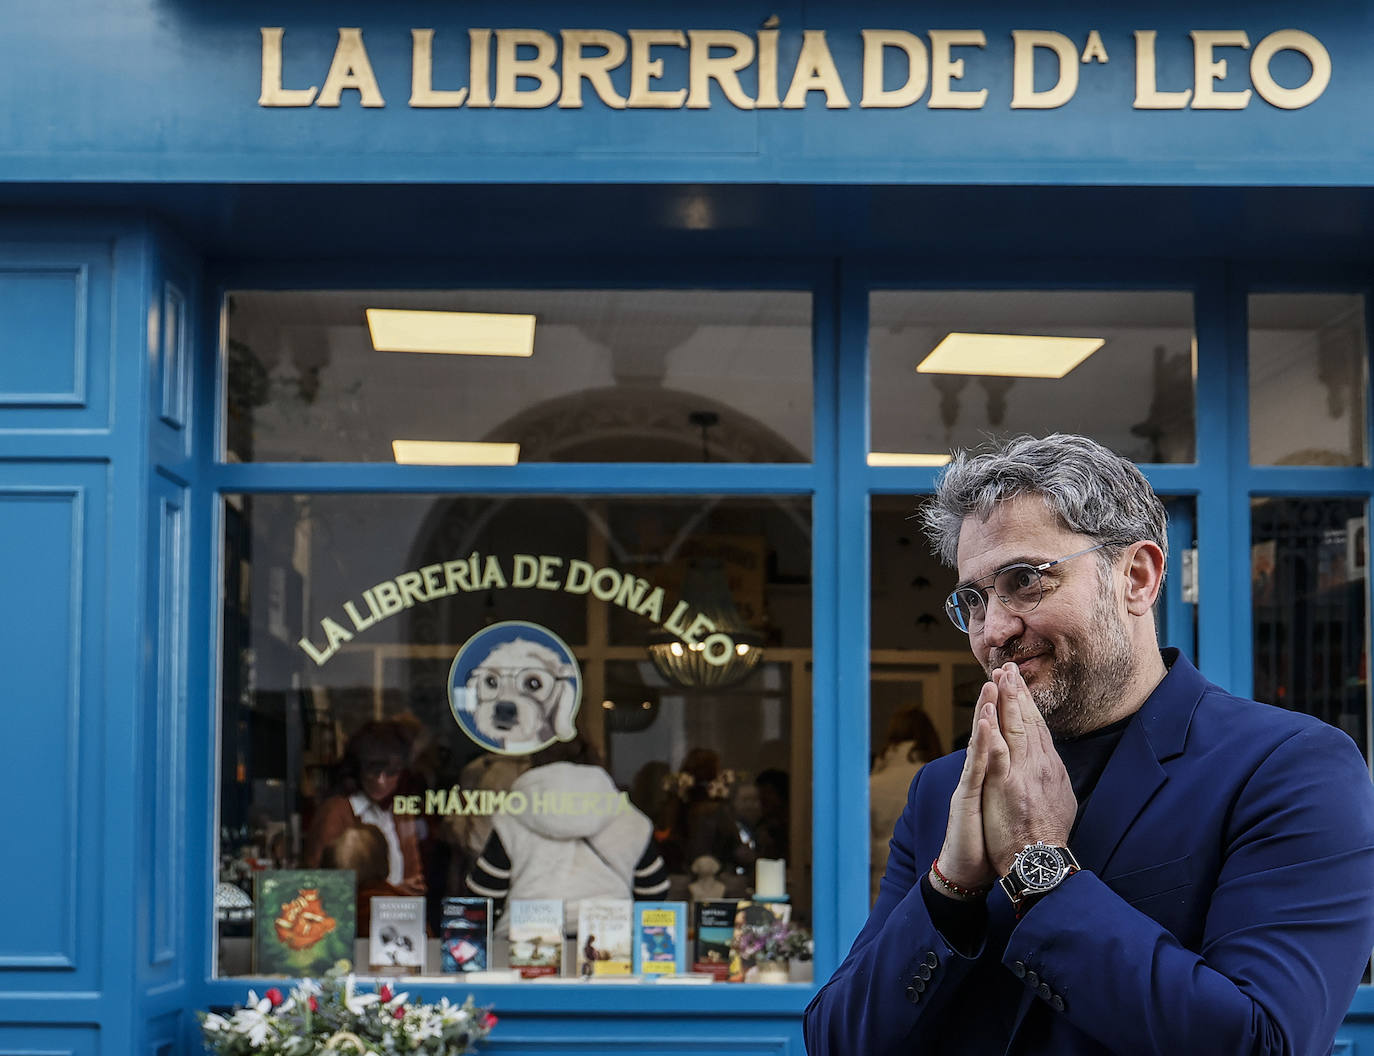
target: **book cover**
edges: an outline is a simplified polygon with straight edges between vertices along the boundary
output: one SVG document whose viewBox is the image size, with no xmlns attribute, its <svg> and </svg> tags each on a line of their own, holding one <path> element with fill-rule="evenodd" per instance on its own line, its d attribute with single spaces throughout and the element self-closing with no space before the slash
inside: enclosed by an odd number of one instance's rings
<svg viewBox="0 0 1374 1056">
<path fill-rule="evenodd" d="M 564 910 L 562 901 L 555 899 L 511 899 L 508 905 L 509 922 L 509 967 L 518 971 L 523 978 L 561 975 L 564 934 Z"/>
<path fill-rule="evenodd" d="M 712 975 L 715 980 L 727 981 L 729 977 L 730 961 L 730 947 L 734 932 L 734 923 L 737 906 L 737 900 L 701 900 L 693 903 L 693 922 L 694 948 L 693 971 Z"/>
<path fill-rule="evenodd" d="M 425 898 L 421 896 L 374 896 L 370 898 L 371 912 L 371 928 L 369 946 L 369 967 L 372 972 L 394 974 L 422 974 L 424 966 L 425 942 Z"/>
<path fill-rule="evenodd" d="M 492 900 L 485 897 L 454 897 L 444 898 L 441 906 L 440 929 L 440 970 L 446 973 L 484 971 L 489 968 L 492 942 Z"/>
<path fill-rule="evenodd" d="M 662 975 L 683 973 L 686 969 L 686 929 L 687 907 L 685 902 L 672 901 L 668 902 L 634 902 L 634 973 L 645 975 Z"/>
<path fill-rule="evenodd" d="M 744 926 L 780 922 L 786 923 L 790 921 L 791 905 L 787 902 L 740 900 L 736 905 L 732 938 L 737 935 Z M 742 982 L 754 964 L 753 959 L 743 959 L 732 949 L 730 957 L 729 982 Z"/>
<path fill-rule="evenodd" d="M 254 972 L 260 975 L 319 976 L 340 960 L 352 961 L 356 929 L 356 884 L 353 870 L 270 870 L 256 874 L 254 918 Z"/>
<path fill-rule="evenodd" d="M 606 899 L 585 899 L 580 903 L 577 945 L 578 975 L 587 977 L 631 975 L 632 971 L 632 900 L 610 898 Z"/>
</svg>

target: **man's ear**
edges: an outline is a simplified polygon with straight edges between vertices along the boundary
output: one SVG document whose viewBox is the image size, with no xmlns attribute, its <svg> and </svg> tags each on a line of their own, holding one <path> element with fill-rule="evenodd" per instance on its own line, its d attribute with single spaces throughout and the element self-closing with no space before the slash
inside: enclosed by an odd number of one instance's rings
<svg viewBox="0 0 1374 1056">
<path fill-rule="evenodd" d="M 1140 541 L 1127 550 L 1124 571 L 1126 581 L 1125 602 L 1129 613 L 1136 616 L 1146 616 L 1154 606 L 1162 586 L 1165 566 L 1165 556 L 1161 548 L 1153 541 Z"/>
</svg>

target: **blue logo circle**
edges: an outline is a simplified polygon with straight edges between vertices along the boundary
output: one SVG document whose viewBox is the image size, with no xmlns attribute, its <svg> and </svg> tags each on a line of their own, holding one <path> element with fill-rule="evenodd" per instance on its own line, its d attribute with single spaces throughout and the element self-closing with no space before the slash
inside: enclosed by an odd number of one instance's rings
<svg viewBox="0 0 1374 1056">
<path fill-rule="evenodd" d="M 486 750 L 505 755 L 528 755 L 559 741 L 571 741 L 576 735 L 575 719 L 581 700 L 581 671 L 570 647 L 548 628 L 524 621 L 506 621 L 487 626 L 468 639 L 458 650 L 449 673 L 449 699 L 453 717 L 470 739 Z"/>
</svg>

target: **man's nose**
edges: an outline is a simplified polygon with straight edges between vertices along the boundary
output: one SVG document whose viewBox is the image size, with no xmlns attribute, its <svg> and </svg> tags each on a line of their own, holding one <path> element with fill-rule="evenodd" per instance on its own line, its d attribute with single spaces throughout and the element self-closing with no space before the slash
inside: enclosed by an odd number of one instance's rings
<svg viewBox="0 0 1374 1056">
<path fill-rule="evenodd" d="M 985 644 L 994 647 L 1000 647 L 1013 638 L 1019 636 L 1024 630 L 1024 624 L 1020 615 L 1011 611 L 994 592 L 989 591 L 985 601 L 983 636 Z"/>
</svg>

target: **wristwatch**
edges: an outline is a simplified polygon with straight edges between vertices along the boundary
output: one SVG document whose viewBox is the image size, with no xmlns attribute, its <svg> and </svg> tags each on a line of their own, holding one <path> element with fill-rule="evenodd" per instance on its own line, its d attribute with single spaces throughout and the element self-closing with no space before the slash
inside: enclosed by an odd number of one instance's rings
<svg viewBox="0 0 1374 1056">
<path fill-rule="evenodd" d="M 1081 867 L 1067 847 L 1048 845 L 1040 840 L 1024 847 L 1014 858 L 1009 872 L 999 879 L 999 883 L 1018 913 L 1029 902 L 1053 890 Z"/>
</svg>

